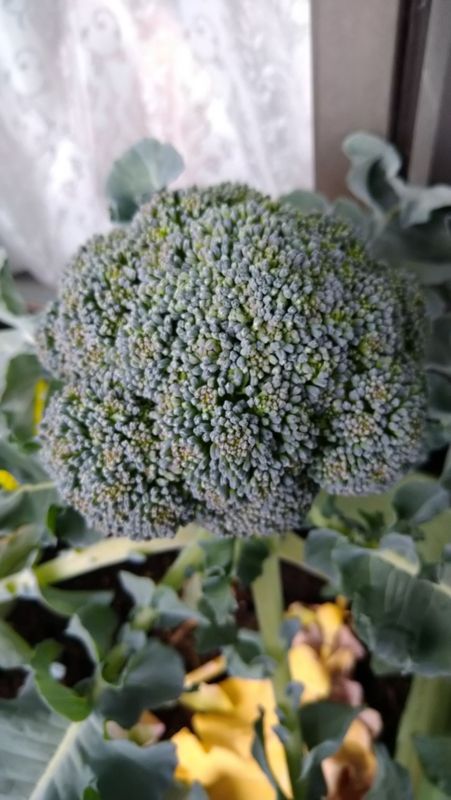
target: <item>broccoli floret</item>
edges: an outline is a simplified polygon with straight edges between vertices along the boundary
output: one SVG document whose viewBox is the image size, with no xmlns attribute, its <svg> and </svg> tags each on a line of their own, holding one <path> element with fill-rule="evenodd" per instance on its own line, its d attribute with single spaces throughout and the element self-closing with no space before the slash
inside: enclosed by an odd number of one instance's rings
<svg viewBox="0 0 451 800">
<path fill-rule="evenodd" d="M 41 430 L 44 455 L 63 495 L 103 532 L 136 536 L 168 535 L 179 525 L 195 518 L 224 534 L 267 534 L 299 526 L 318 487 L 339 495 L 383 491 L 421 456 L 425 411 L 425 383 L 422 365 L 425 316 L 421 296 L 413 279 L 372 261 L 345 224 L 327 217 L 304 214 L 242 185 L 225 184 L 212 188 L 162 192 L 140 210 L 129 227 L 92 239 L 80 250 L 64 275 L 60 296 L 49 311 L 39 336 L 43 362 L 67 385 L 49 404 Z"/>
</svg>

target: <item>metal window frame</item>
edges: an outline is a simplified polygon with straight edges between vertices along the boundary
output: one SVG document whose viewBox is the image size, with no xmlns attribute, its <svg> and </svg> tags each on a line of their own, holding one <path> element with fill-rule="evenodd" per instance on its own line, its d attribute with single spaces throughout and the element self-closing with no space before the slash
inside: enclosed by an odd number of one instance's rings
<svg viewBox="0 0 451 800">
<path fill-rule="evenodd" d="M 313 92 L 315 152 L 315 183 L 317 189 L 332 197 L 346 193 L 345 177 L 347 170 L 347 161 L 341 151 L 342 141 L 349 132 L 362 129 L 385 136 L 390 132 L 393 76 L 396 52 L 399 45 L 398 33 L 400 21 L 401 0 L 311 0 L 312 28 Z"/>
<path fill-rule="evenodd" d="M 432 0 L 432 3 L 419 91 L 408 176 L 412 182 L 420 184 L 451 182 L 451 0 Z"/>
</svg>

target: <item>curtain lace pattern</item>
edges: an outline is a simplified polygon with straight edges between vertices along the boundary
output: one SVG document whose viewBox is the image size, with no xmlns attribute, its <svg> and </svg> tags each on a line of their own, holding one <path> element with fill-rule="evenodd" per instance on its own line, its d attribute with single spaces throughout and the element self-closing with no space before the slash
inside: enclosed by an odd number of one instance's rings
<svg viewBox="0 0 451 800">
<path fill-rule="evenodd" d="M 0 0 L 0 244 L 6 248 L 15 269 L 26 269 L 46 284 L 55 285 L 62 267 L 81 242 L 94 233 L 110 227 L 103 188 L 113 161 L 138 140 L 149 135 L 174 145 L 184 158 L 185 170 L 176 185 L 207 184 L 227 180 L 242 180 L 273 195 L 312 185 L 312 137 L 309 0 L 48 0 Z"/>
</svg>

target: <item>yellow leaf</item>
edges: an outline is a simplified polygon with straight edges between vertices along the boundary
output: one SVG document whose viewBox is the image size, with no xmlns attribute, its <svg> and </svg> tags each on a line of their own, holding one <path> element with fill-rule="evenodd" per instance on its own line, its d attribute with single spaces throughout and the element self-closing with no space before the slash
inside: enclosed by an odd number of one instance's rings
<svg viewBox="0 0 451 800">
<path fill-rule="evenodd" d="M 189 689 L 201 683 L 214 679 L 226 671 L 226 660 L 224 656 L 220 655 L 187 674 L 185 677 L 184 685 L 185 689 Z"/>
<path fill-rule="evenodd" d="M 301 643 L 292 647 L 288 654 L 288 659 L 291 676 L 293 680 L 301 683 L 304 688 L 301 700 L 305 703 L 318 701 L 325 698 L 330 694 L 331 688 L 331 679 L 328 671 L 315 650 L 305 643 Z"/>
<path fill-rule="evenodd" d="M 370 731 L 363 721 L 357 718 L 351 724 L 338 751 L 332 756 L 322 761 L 322 768 L 328 791 L 328 796 L 334 800 L 347 800 L 351 798 L 358 800 L 366 795 L 374 780 L 377 768 L 377 760 L 373 751 L 372 742 L 372 736 Z"/>
<path fill-rule="evenodd" d="M 197 780 L 207 790 L 210 800 L 249 800 L 253 798 L 260 800 L 276 800 L 276 794 L 263 772 L 253 758 L 242 758 L 234 752 L 216 745 L 207 750 L 192 733 L 185 728 L 180 731 L 172 737 L 172 741 L 176 747 L 178 762 L 175 774 L 178 779 L 190 784 Z"/>
<path fill-rule="evenodd" d="M 44 379 L 40 378 L 37 382 L 34 389 L 33 412 L 33 420 L 35 431 L 36 431 L 43 416 L 48 389 L 48 382 Z"/>
<path fill-rule="evenodd" d="M 0 470 L 0 488 L 7 492 L 11 492 L 16 490 L 20 485 L 16 478 L 9 472 L 5 470 Z"/>
<path fill-rule="evenodd" d="M 234 708 L 234 714 L 244 721 L 253 724 L 259 714 L 259 709 L 263 708 L 268 718 L 268 724 L 277 724 L 277 719 L 274 708 L 275 703 L 272 685 L 269 680 L 247 679 L 230 677 L 220 683 L 222 689 L 229 698 Z"/>
<path fill-rule="evenodd" d="M 185 692 L 179 697 L 184 706 L 194 711 L 203 712 L 215 712 L 217 713 L 233 711 L 233 706 L 230 700 L 219 684 L 202 684 L 197 691 Z"/>
<path fill-rule="evenodd" d="M 316 610 L 316 619 L 320 627 L 323 634 L 325 644 L 331 646 L 339 630 L 344 623 L 346 611 L 343 607 L 334 603 L 327 602 L 318 606 Z"/>
<path fill-rule="evenodd" d="M 307 626 L 315 622 L 316 616 L 315 611 L 305 606 L 298 602 L 293 602 L 288 608 L 285 615 L 288 618 L 293 618 L 299 620 L 302 627 Z"/>
</svg>

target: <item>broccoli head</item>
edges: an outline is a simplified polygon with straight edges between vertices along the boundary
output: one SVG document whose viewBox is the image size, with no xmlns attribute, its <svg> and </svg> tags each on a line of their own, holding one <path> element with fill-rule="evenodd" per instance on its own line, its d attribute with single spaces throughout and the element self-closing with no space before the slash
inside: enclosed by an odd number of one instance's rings
<svg viewBox="0 0 451 800">
<path fill-rule="evenodd" d="M 372 261 L 346 225 L 329 217 L 308 215 L 241 185 L 223 184 L 213 188 L 162 192 L 141 209 L 129 226 L 95 238 L 82 247 L 64 274 L 60 295 L 45 317 L 39 336 L 42 360 L 65 385 L 50 401 L 40 430 L 44 456 L 62 494 L 101 531 L 138 537 L 170 534 L 182 523 L 199 519 L 216 531 L 234 535 L 271 533 L 299 526 L 319 486 L 334 494 L 357 494 L 384 490 L 421 456 L 425 409 L 425 389 L 422 362 L 425 318 L 421 296 L 413 279 Z"/>
</svg>

